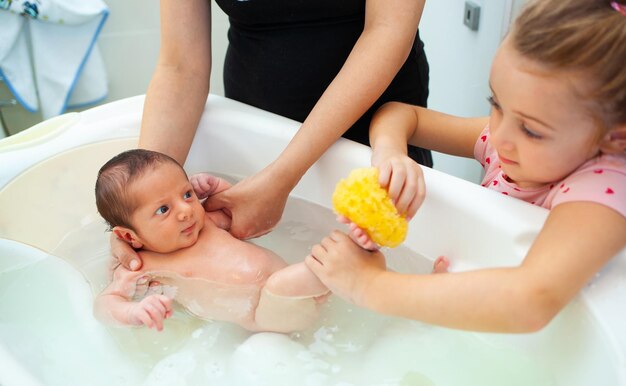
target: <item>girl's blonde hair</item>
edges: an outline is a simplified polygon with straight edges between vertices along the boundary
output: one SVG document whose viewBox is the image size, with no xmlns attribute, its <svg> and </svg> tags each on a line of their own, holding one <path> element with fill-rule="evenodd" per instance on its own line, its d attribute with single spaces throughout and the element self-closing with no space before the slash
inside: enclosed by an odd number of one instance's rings
<svg viewBox="0 0 626 386">
<path fill-rule="evenodd" d="M 582 75 L 586 84 L 586 91 L 594 113 L 608 129 L 626 123 L 626 15 L 613 8 L 611 0 L 531 0 L 523 9 L 513 25 L 512 40 L 515 49 L 524 56 L 540 63 L 550 70 L 561 71 L 571 71 Z M 625 0 L 614 1 L 626 9 Z"/>
</svg>

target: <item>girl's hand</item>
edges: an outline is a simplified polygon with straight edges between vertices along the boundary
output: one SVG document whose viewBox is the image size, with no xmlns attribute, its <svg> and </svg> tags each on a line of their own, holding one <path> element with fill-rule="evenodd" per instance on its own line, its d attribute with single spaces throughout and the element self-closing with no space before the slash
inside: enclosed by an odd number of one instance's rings
<svg viewBox="0 0 626 386">
<path fill-rule="evenodd" d="M 128 322 L 132 325 L 145 325 L 150 328 L 156 328 L 157 332 L 163 330 L 163 321 L 172 315 L 172 299 L 163 295 L 151 295 L 137 303 L 132 303 L 132 304 L 128 312 Z"/>
<path fill-rule="evenodd" d="M 383 150 L 377 150 L 372 157 L 372 165 L 379 169 L 379 182 L 381 186 L 387 190 L 390 197 L 393 201 L 399 213 L 405 215 L 409 221 L 415 214 L 425 198 L 425 185 L 421 167 L 416 162 L 406 155 L 395 152 L 390 152 Z"/>
<path fill-rule="evenodd" d="M 111 247 L 111 252 L 114 259 L 127 269 L 131 271 L 135 271 L 139 270 L 142 266 L 142 260 L 133 248 L 125 241 L 120 239 L 112 232 L 110 241 Z"/>
<path fill-rule="evenodd" d="M 356 244 L 345 234 L 336 230 L 313 247 L 310 255 L 305 258 L 305 263 L 318 278 L 335 294 L 359 306 L 364 306 L 367 295 L 366 292 L 369 284 L 381 273 L 386 272 L 386 267 L 384 255 L 378 251 L 367 251 Z"/>
<path fill-rule="evenodd" d="M 362 248 L 370 251 L 374 251 L 380 249 L 380 246 L 373 241 L 372 241 L 367 232 L 348 219 L 348 218 L 342 215 L 337 216 L 337 221 L 341 223 L 345 224 L 349 226 L 349 237 L 358 245 Z"/>
<path fill-rule="evenodd" d="M 206 173 L 198 173 L 193 175 L 189 179 L 190 183 L 191 183 L 195 193 L 199 199 L 204 199 L 208 197 L 215 192 L 216 189 L 219 184 L 219 178 Z"/>
</svg>

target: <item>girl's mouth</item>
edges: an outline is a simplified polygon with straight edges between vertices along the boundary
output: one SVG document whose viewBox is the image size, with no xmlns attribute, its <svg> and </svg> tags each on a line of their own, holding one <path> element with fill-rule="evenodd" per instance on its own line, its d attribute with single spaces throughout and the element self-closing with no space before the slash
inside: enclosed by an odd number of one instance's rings
<svg viewBox="0 0 626 386">
<path fill-rule="evenodd" d="M 517 164 L 517 162 L 510 160 L 500 155 L 499 156 L 501 163 L 509 165 L 516 164 Z"/>
</svg>

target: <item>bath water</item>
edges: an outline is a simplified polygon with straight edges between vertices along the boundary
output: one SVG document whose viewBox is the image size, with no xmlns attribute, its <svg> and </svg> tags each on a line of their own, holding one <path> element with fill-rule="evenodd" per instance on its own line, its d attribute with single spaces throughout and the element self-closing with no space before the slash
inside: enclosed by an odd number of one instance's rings
<svg viewBox="0 0 626 386">
<path fill-rule="evenodd" d="M 323 306 L 319 322 L 309 330 L 291 334 L 251 333 L 233 324 L 198 320 L 179 308 L 160 333 L 146 328 L 106 328 L 91 316 L 93 299 L 108 283 L 108 234 L 99 215 L 86 216 L 81 227 L 68 234 L 51 254 L 31 263 L 0 272 L 0 339 L 15 357 L 45 385 L 312 385 L 329 385 L 500 386 L 617 384 L 611 361 L 611 350 L 595 321 L 576 299 L 551 324 L 539 333 L 522 335 L 471 333 L 436 327 L 414 321 L 380 315 L 351 305 L 333 295 Z M 276 230 L 254 242 L 274 250 L 290 263 L 302 260 L 313 245 L 334 228 L 342 228 L 330 210 L 292 197 Z M 391 265 L 399 271 L 428 273 L 433 261 L 403 247 L 385 251 Z M 590 368 L 588 379 L 575 369 Z"/>
</svg>

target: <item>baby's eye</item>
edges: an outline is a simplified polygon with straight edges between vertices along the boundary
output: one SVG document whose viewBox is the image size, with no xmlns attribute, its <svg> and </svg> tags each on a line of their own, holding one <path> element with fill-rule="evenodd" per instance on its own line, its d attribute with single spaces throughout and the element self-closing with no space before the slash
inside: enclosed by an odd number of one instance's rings
<svg viewBox="0 0 626 386">
<path fill-rule="evenodd" d="M 164 205 L 164 206 L 159 207 L 156 211 L 155 214 L 160 215 L 162 215 L 169 211 L 169 207 Z"/>
<path fill-rule="evenodd" d="M 193 194 L 191 190 L 190 190 L 186 192 L 185 191 L 184 198 L 185 200 L 189 199 L 193 197 Z"/>
</svg>

